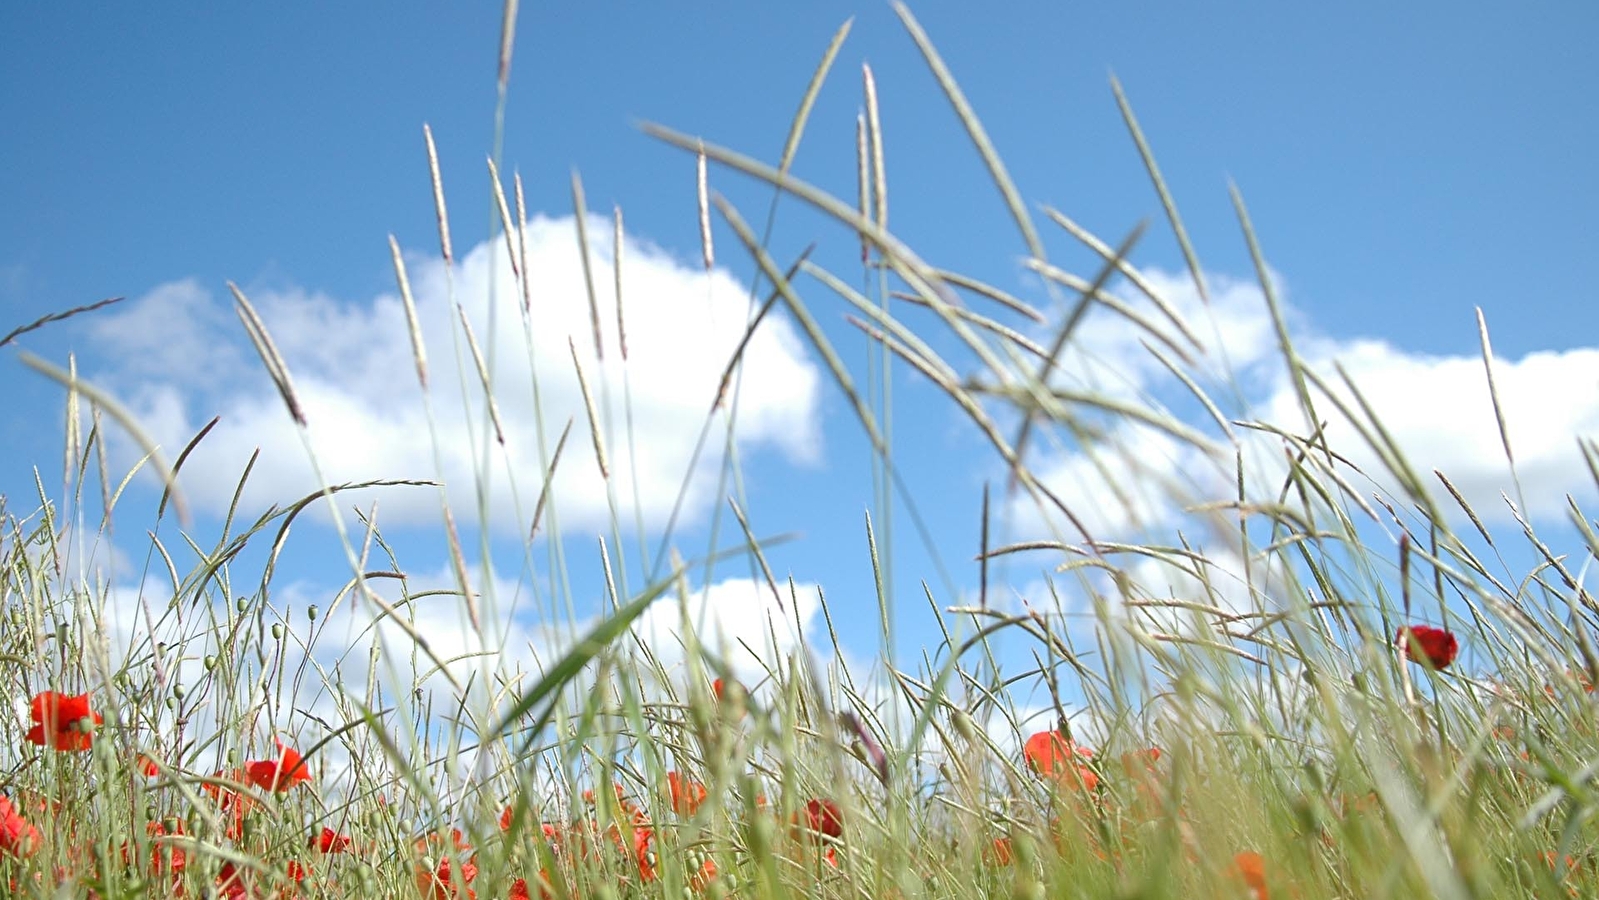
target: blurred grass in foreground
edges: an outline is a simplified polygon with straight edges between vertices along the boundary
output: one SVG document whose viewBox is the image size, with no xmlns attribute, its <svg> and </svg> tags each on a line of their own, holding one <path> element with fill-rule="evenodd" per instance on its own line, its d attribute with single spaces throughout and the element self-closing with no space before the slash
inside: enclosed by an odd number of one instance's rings
<svg viewBox="0 0 1599 900">
<path fill-rule="evenodd" d="M 734 234 L 760 274 L 751 287 L 750 328 L 786 312 L 806 335 L 872 446 L 876 489 L 868 545 L 883 628 L 881 668 L 868 676 L 799 649 L 761 655 L 765 671 L 742 684 L 732 663 L 749 649 L 702 644 L 685 614 L 669 655 L 631 629 L 661 597 L 687 598 L 715 560 L 744 561 L 779 599 L 797 600 L 766 562 L 750 524 L 736 454 L 726 458 L 719 492 L 738 529 L 718 513 L 702 559 L 681 559 L 667 534 L 648 534 L 611 492 L 610 539 L 585 560 L 563 547 L 552 483 L 571 430 L 545 435 L 539 422 L 544 473 L 526 531 L 547 535 L 548 584 L 525 584 L 552 622 L 574 599 L 565 567 L 600 564 L 608 612 L 534 674 L 508 671 L 492 650 L 501 609 L 489 586 L 474 586 L 452 511 L 441 503 L 457 589 L 448 593 L 485 652 L 442 659 L 411 619 L 419 593 L 368 518 L 340 513 L 342 495 L 371 485 L 337 485 L 264 514 L 198 535 L 182 520 L 176 549 L 166 510 L 180 516 L 182 460 L 142 463 L 159 471 L 174 503 L 157 512 L 140 624 L 130 635 L 107 627 L 108 588 L 63 563 L 105 534 L 124 479 L 108 470 L 103 412 L 153 450 L 109 393 L 30 357 L 68 389 L 68 497 L 7 502 L 0 542 L 0 674 L 21 715 L 3 722 L 0 872 L 11 896 L 989 898 L 1535 897 L 1595 896 L 1593 633 L 1599 611 L 1577 574 L 1527 526 L 1514 538 L 1540 561 L 1524 578 L 1496 571 L 1478 557 L 1493 537 L 1443 474 L 1425 484 L 1342 372 L 1312 372 L 1293 346 L 1241 197 L 1233 192 L 1303 422 L 1266 422 L 1224 414 L 1210 391 L 1234 385 L 1198 336 L 1210 330 L 1183 319 L 1128 259 L 1144 229 L 1112 245 L 1049 209 L 1048 218 L 1102 260 L 1088 278 L 1058 269 L 998 154 L 931 42 L 904 7 L 896 7 L 972 140 L 1046 286 L 1049 313 L 1005 291 L 922 259 L 888 230 L 886 160 L 874 82 L 869 68 L 859 134 L 860 180 L 851 202 L 789 174 L 817 92 L 831 71 L 847 25 L 823 54 L 777 166 L 653 125 L 645 130 L 700 159 L 700 220 L 708 269 L 714 220 Z M 1045 539 L 991 547 L 985 506 L 980 602 L 926 593 L 949 630 L 918 666 L 888 655 L 903 593 L 892 582 L 896 510 L 920 532 L 919 502 L 894 465 L 891 370 L 924 376 L 949 395 L 1054 533 Z M 1028 448 L 1046 442 L 1115 457 L 1124 426 L 1152 429 L 1235 469 L 1236 494 L 1181 499 L 1203 551 L 1174 527 L 1162 543 L 1095 540 L 1028 465 Z M 1122 315 L 1148 335 L 1146 345 L 1210 421 L 1185 422 L 1148 398 L 1114 396 L 1074 382 L 1063 357 L 1085 315 Z M 328 604 L 290 618 L 268 596 L 288 526 L 308 507 L 326 503 L 351 564 L 351 581 Z M 861 287 L 806 258 L 774 260 L 767 248 L 779 202 L 800 201 L 828 216 L 861 242 Z M 1022 611 L 988 604 L 990 559 L 1027 553 L 1060 572 Z M 327 667 L 312 653 L 334 606 L 356 604 L 385 622 L 369 631 L 371 654 Z M 801 291 L 834 295 L 872 344 L 863 381 L 831 343 Z M 712 164 L 764 180 L 775 190 L 763 234 L 705 184 Z M 630 389 L 619 399 L 585 373 L 576 348 L 590 447 L 603 472 L 617 404 L 631 433 Z M 1202 298 L 1202 268 L 1121 86 L 1115 97 Z M 240 318 L 292 416 L 304 425 L 287 364 L 247 297 L 234 290 Z M 455 360 L 480 376 L 485 437 L 501 428 L 489 374 L 494 369 L 463 311 Z M 491 162 L 506 260 L 527 292 L 518 179 L 509 194 Z M 730 360 L 717 398 L 708 398 L 701 445 L 717 436 L 733 449 L 740 357 Z M 609 553 L 660 538 L 649 585 L 613 578 Z M 1382 468 L 1360 473 L 1325 435 L 1330 416 L 1349 422 Z M 431 422 L 429 369 L 397 243 L 394 260 Z M 1093 648 L 1061 612 L 1062 592 L 1086 599 L 1094 611 Z M 453 262 L 438 161 L 427 136 L 445 264 Z M 573 179 L 596 341 L 600 339 L 580 180 Z M 1033 665 L 997 666 L 996 640 L 1028 647 Z M 1025 697 L 1048 697 L 1046 723 L 1020 721 Z M 98 511 L 81 496 L 90 472 L 105 488 Z M 515 6 L 500 50 L 503 101 Z M 1572 523 L 1593 550 L 1590 521 L 1572 504 Z M 1277 468 L 1255 466 L 1264 446 L 1280 456 Z"/>
</svg>

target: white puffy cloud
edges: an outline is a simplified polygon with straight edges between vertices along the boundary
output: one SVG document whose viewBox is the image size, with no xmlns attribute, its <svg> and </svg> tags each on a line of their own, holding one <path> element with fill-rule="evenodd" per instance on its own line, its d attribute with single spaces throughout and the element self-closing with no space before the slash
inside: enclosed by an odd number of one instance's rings
<svg viewBox="0 0 1599 900">
<path fill-rule="evenodd" d="M 1338 361 L 1433 495 L 1447 511 L 1456 508 L 1432 474 L 1434 468 L 1447 475 L 1482 519 L 1505 521 L 1511 516 L 1500 495 L 1517 498 L 1480 355 L 1435 356 L 1409 353 L 1383 340 L 1360 340 L 1319 347 L 1311 362 L 1352 409 L 1359 408 L 1332 370 L 1332 360 Z M 1592 497 L 1594 487 L 1578 448 L 1578 438 L 1599 434 L 1599 348 L 1580 348 L 1561 352 L 1537 351 L 1514 360 L 1495 359 L 1494 379 L 1529 514 L 1546 519 L 1564 516 L 1566 493 Z M 1328 440 L 1367 473 L 1382 472 L 1376 455 L 1331 403 L 1318 403 L 1316 412 L 1329 421 Z M 1294 422 L 1299 410 L 1290 387 L 1284 384 L 1263 408 L 1268 418 L 1286 424 Z M 1374 480 L 1392 490 L 1393 479 L 1381 475 Z"/>
<path fill-rule="evenodd" d="M 683 617 L 706 650 L 723 657 L 744 684 L 751 686 L 798 647 L 802 639 L 810 637 L 822 608 L 816 584 L 796 584 L 791 593 L 786 583 L 778 585 L 783 594 L 780 600 L 764 580 L 759 581 L 746 577 L 732 577 L 692 591 L 686 599 L 671 595 L 658 601 L 635 624 L 634 631 L 666 665 L 682 660 Z"/>
<path fill-rule="evenodd" d="M 639 239 L 629 238 L 622 257 L 629 381 L 625 384 L 618 338 L 610 227 L 596 219 L 589 226 L 604 359 L 597 359 L 573 218 L 539 218 L 528 223 L 528 269 L 532 274 L 530 327 L 524 332 L 519 291 L 504 261 L 504 242 L 482 243 L 458 259 L 452 281 L 440 259 L 412 254 L 407 262 L 430 367 L 434 429 L 430 429 L 399 296 L 391 293 L 351 303 L 297 289 L 251 289 L 249 294 L 291 371 L 317 460 L 329 482 L 444 477 L 455 510 L 475 509 L 474 471 L 481 467 L 485 429 L 483 393 L 451 300 L 458 299 L 492 368 L 506 446 L 490 446 L 491 523 L 506 530 L 525 528 L 543 479 L 531 375 L 537 370 L 545 445 L 551 448 L 568 419 L 574 423 L 554 488 L 561 526 L 591 529 L 609 521 L 610 513 L 568 344 L 574 342 L 599 413 L 620 518 L 630 522 L 635 494 L 647 524 L 659 525 L 671 509 L 723 371 L 746 326 L 748 292 L 725 271 L 704 272 Z M 248 509 L 299 497 L 318 488 L 298 434 L 228 303 L 191 280 L 162 285 L 126 307 L 93 320 L 90 333 L 115 385 L 157 440 L 173 454 L 215 413 L 223 419 L 184 466 L 182 484 L 199 508 L 224 510 L 252 450 L 263 450 L 242 495 Z M 742 448 L 771 447 L 800 463 L 818 458 L 818 374 L 791 325 L 771 316 L 751 341 L 745 357 L 736 432 Z M 433 490 L 396 488 L 379 493 L 386 522 L 438 521 L 438 498 Z M 696 465 L 687 510 L 691 517 L 709 500 L 706 475 L 716 470 L 726 417 L 718 413 L 717 427 Z M 625 429 L 624 394 L 630 388 L 633 434 Z M 506 483 L 513 475 L 522 519 Z"/>
<path fill-rule="evenodd" d="M 1510 516 L 1500 496 L 1518 497 L 1499 433 L 1480 355 L 1473 346 L 1450 356 L 1412 352 L 1393 342 L 1369 338 L 1335 339 L 1317 331 L 1312 321 L 1289 303 L 1284 310 L 1299 356 L 1365 421 L 1334 368 L 1341 365 L 1447 515 L 1459 514 L 1431 472 L 1440 469 L 1460 490 L 1482 519 L 1505 521 Z M 1166 530 L 1193 520 L 1185 508 L 1235 498 L 1233 448 L 1202 448 L 1124 419 L 1108 425 L 1094 448 L 1040 438 L 1032 445 L 1032 469 L 1098 539 L 1119 539 Z M 1528 511 L 1535 518 L 1563 517 L 1567 493 L 1589 498 L 1595 493 L 1576 440 L 1599 431 L 1599 348 L 1533 352 L 1519 359 L 1496 358 L 1493 370 Z M 1207 347 L 1189 372 L 1228 419 L 1261 421 L 1302 436 L 1309 429 L 1281 355 L 1265 299 L 1258 285 L 1218 275 L 1207 276 L 1213 301 L 1206 307 L 1186 276 L 1151 270 L 1145 277 Z M 1219 440 L 1220 429 L 1140 343 L 1141 329 L 1110 311 L 1096 308 L 1085 321 L 1055 384 L 1093 391 L 1175 417 Z M 1312 388 L 1312 398 L 1331 445 L 1367 476 L 1341 471 L 1358 490 L 1398 493 L 1398 484 L 1333 402 Z M 1253 499 L 1265 499 L 1279 491 L 1285 466 L 1280 438 L 1237 429 Z M 1031 498 L 1021 497 L 1011 505 L 1011 514 L 1028 533 L 1048 530 Z M 1081 537 L 1056 515 L 1050 521 L 1068 541 Z M 1162 320 L 1144 300 L 1142 307 L 1153 321 Z M 1288 298 L 1287 285 L 1278 280 L 1279 297 Z"/>
</svg>

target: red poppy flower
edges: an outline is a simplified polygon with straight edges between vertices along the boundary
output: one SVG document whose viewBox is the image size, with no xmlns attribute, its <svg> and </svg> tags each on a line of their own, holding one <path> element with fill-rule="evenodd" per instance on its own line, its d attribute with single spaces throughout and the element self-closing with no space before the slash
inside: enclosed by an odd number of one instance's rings
<svg viewBox="0 0 1599 900">
<path fill-rule="evenodd" d="M 230 789 L 223 784 L 208 781 L 201 784 L 201 789 L 216 799 L 221 810 L 229 815 L 224 834 L 230 839 L 237 839 L 242 836 L 244 819 L 247 813 L 259 806 L 258 802 L 252 797 Z M 225 773 L 217 770 L 211 778 L 233 784 L 243 784 L 247 778 L 244 769 L 235 769 Z"/>
<path fill-rule="evenodd" d="M 300 754 L 294 749 L 277 739 L 276 743 L 280 751 L 280 758 L 276 760 L 255 761 L 247 763 L 245 774 L 251 784 L 263 790 L 277 792 L 286 791 L 298 783 L 311 780 L 310 773 Z"/>
<path fill-rule="evenodd" d="M 541 869 L 538 877 L 534 882 L 538 887 L 540 900 L 552 900 L 556 895 L 551 891 L 552 880 L 548 869 Z M 528 881 L 524 878 L 518 878 L 513 881 L 508 894 L 508 900 L 531 900 Z M 566 894 L 571 895 L 572 891 L 568 890 Z"/>
<path fill-rule="evenodd" d="M 1452 633 L 1444 629 L 1423 625 L 1400 627 L 1396 637 L 1396 642 L 1406 658 L 1417 659 L 1416 652 L 1419 647 L 1420 656 L 1433 668 L 1439 670 L 1447 668 L 1455 659 L 1458 653 L 1458 641 Z"/>
<path fill-rule="evenodd" d="M 30 856 L 37 851 L 42 842 L 42 837 L 37 827 L 23 819 L 16 810 L 9 798 L 0 795 L 0 852 L 13 856 L 22 857 Z"/>
<path fill-rule="evenodd" d="M 656 856 L 653 850 L 654 834 L 653 828 L 634 825 L 632 829 L 633 855 L 639 867 L 641 879 L 646 882 L 653 881 L 657 877 L 656 866 Z"/>
<path fill-rule="evenodd" d="M 433 870 L 423 869 L 417 873 L 417 886 L 423 897 L 429 900 L 457 900 L 464 897 L 468 900 L 475 900 L 475 891 L 469 886 L 479 873 L 475 860 L 469 859 L 461 863 L 458 874 L 452 874 L 452 865 L 450 859 L 446 858 L 440 860 Z M 459 878 L 459 885 L 454 879 Z"/>
<path fill-rule="evenodd" d="M 230 900 L 287 900 L 296 895 L 292 890 L 283 892 L 268 888 L 263 882 L 271 880 L 249 868 L 240 869 L 231 862 L 224 862 L 216 877 L 216 891 L 206 895 Z M 297 880 L 305 874 L 305 870 L 297 863 L 291 862 L 286 866 L 285 874 Z M 182 890 L 175 890 L 172 896 L 183 896 Z"/>
<path fill-rule="evenodd" d="M 26 735 L 28 742 L 43 746 L 50 746 L 59 751 L 85 751 L 90 748 L 95 727 L 103 723 L 103 717 L 90 709 L 88 693 L 71 696 L 48 690 L 33 697 L 30 704 L 30 712 L 33 725 Z"/>
<path fill-rule="evenodd" d="M 742 717 L 747 714 L 746 701 L 748 694 L 747 690 L 737 681 L 725 681 L 721 678 L 715 678 L 711 685 L 713 695 L 717 703 L 721 708 L 724 715 L 731 717 Z"/>
<path fill-rule="evenodd" d="M 416 852 L 422 855 L 427 855 L 442 848 L 444 843 L 442 835 L 437 832 L 430 832 L 416 839 L 413 845 Z M 454 850 L 458 851 L 472 849 L 459 828 L 452 828 L 450 834 Z"/>
<path fill-rule="evenodd" d="M 594 789 L 585 789 L 582 794 L 582 799 L 586 804 L 593 805 L 596 801 L 596 794 Z M 621 783 L 613 783 L 613 787 L 614 793 L 618 801 L 625 801 L 625 789 Z"/>
<path fill-rule="evenodd" d="M 667 777 L 672 809 L 681 815 L 693 815 L 707 797 L 707 789 L 703 784 L 683 776 L 675 770 L 667 772 Z"/>
<path fill-rule="evenodd" d="M 176 876 L 182 872 L 186 865 L 187 854 L 184 849 L 157 839 L 165 835 L 180 836 L 188 834 L 183 820 L 175 817 L 162 821 L 149 822 L 146 829 L 152 837 L 151 862 L 152 873 L 163 872 Z"/>
<path fill-rule="evenodd" d="M 993 840 L 989 848 L 985 849 L 983 856 L 984 863 L 991 866 L 1010 866 L 1014 859 L 1014 854 L 1012 840 L 1008 837 L 1000 837 Z"/>
<path fill-rule="evenodd" d="M 796 814 L 797 819 L 802 815 L 804 829 L 819 839 L 823 837 L 838 838 L 842 837 L 842 813 L 839 805 L 830 799 L 816 798 L 808 801 L 802 811 Z"/>
<path fill-rule="evenodd" d="M 1232 875 L 1249 889 L 1252 900 L 1268 900 L 1267 884 L 1265 874 L 1265 862 L 1261 854 L 1251 851 L 1245 851 L 1237 854 L 1234 858 L 1232 866 Z"/>
<path fill-rule="evenodd" d="M 1092 791 L 1098 786 L 1098 774 L 1082 761 L 1093 757 L 1092 749 L 1075 744 L 1061 731 L 1048 731 L 1034 734 L 1025 742 L 1023 754 L 1028 766 L 1035 772 L 1043 776 L 1052 777 L 1063 784 Z"/>
<path fill-rule="evenodd" d="M 149 777 L 153 777 L 159 774 L 159 766 L 154 758 L 141 752 L 136 759 L 136 770 L 142 775 Z"/>
<path fill-rule="evenodd" d="M 718 869 L 714 859 L 706 858 L 697 871 L 689 876 L 688 885 L 692 891 L 699 892 L 704 890 L 718 877 Z"/>
<path fill-rule="evenodd" d="M 338 833 L 328 827 L 324 827 L 318 835 L 311 839 L 310 846 L 324 853 L 341 853 L 350 851 L 354 842 L 351 836 Z"/>
<path fill-rule="evenodd" d="M 1591 694 L 1595 692 L 1595 686 L 1590 679 L 1587 673 L 1580 670 L 1568 669 L 1566 675 L 1586 693 Z M 1556 687 L 1552 684 L 1546 684 L 1543 691 L 1551 698 L 1556 697 Z"/>
</svg>

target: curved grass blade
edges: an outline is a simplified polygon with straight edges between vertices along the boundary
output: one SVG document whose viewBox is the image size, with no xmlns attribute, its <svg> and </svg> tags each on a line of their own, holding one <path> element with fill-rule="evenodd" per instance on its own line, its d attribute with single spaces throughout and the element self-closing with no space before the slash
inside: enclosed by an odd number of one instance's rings
<svg viewBox="0 0 1599 900">
<path fill-rule="evenodd" d="M 1183 225 L 1174 200 L 1169 191 L 1151 150 L 1133 113 L 1118 79 L 1112 74 L 1111 85 L 1119 109 L 1132 137 L 1166 214 L 1202 301 L 1208 306 L 1210 302 L 1209 295 L 1198 259 Z"/>
<path fill-rule="evenodd" d="M 926 33 L 904 3 L 896 0 L 894 10 L 910 34 L 976 147 L 1020 230 L 1032 256 L 1043 260 L 1045 254 L 1041 240 L 1016 187 L 980 121 L 946 65 L 932 44 Z"/>
<path fill-rule="evenodd" d="M 551 701 L 526 732 L 530 743 L 554 715 L 556 693 L 579 674 L 583 668 L 632 625 L 684 572 L 680 565 L 667 577 L 657 582 L 597 625 L 561 657 L 530 690 L 520 696 L 500 720 L 491 727 L 483 740 L 487 742 L 504 735 L 511 724 L 547 701 Z"/>
<path fill-rule="evenodd" d="M 187 504 L 177 484 L 175 471 L 167 462 L 159 447 L 140 427 L 130 412 L 103 390 L 30 353 L 24 352 L 19 354 L 20 361 L 41 374 L 82 395 L 109 414 L 123 427 L 149 458 L 168 495 L 180 522 L 188 528 L 189 517 Z"/>
</svg>

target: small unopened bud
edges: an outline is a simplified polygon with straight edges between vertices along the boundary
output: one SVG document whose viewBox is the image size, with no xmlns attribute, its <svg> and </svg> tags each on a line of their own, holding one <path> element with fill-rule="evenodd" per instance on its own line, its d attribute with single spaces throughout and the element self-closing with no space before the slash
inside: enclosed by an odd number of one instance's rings
<svg viewBox="0 0 1599 900">
<path fill-rule="evenodd" d="M 967 741 L 975 740 L 977 736 L 977 730 L 974 722 L 969 714 L 964 710 L 956 709 L 952 715 L 952 723 L 957 733 Z"/>
</svg>

